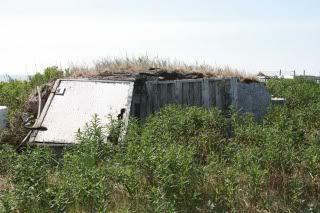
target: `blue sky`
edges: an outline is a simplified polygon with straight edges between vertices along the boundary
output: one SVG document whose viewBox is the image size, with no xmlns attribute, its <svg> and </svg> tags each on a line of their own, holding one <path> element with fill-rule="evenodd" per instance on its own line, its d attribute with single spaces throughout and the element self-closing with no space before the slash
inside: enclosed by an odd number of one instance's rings
<svg viewBox="0 0 320 213">
<path fill-rule="evenodd" d="M 214 65 L 223 66 L 229 66 L 253 73 L 260 71 L 295 70 L 300 74 L 304 68 L 308 73 L 319 75 L 320 71 L 320 1 L 312 0 L 210 0 L 195 1 L 187 0 L 167 0 L 157 1 L 137 0 L 133 1 L 125 0 L 112 1 L 108 0 L 57 0 L 53 1 L 37 0 L 0 0 L 0 74 L 31 74 L 51 65 L 66 67 L 72 63 L 89 64 L 94 60 L 102 57 L 147 55 L 181 60 L 188 63 L 203 62 Z"/>
</svg>

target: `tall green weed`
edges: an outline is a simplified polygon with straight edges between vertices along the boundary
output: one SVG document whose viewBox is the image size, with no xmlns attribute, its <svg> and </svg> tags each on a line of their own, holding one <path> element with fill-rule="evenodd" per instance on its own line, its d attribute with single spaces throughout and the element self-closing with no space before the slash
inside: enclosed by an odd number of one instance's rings
<svg viewBox="0 0 320 213">
<path fill-rule="evenodd" d="M 113 118 L 110 126 L 105 127 L 96 115 L 85 129 L 80 130 L 77 135 L 78 144 L 64 150 L 62 158 L 56 159 L 49 150 L 41 148 L 30 149 L 20 154 L 16 154 L 9 148 L 2 147 L 0 160 L 3 165 L 3 174 L 7 174 L 12 185 L 0 197 L 0 208 L 10 211 L 19 211 L 32 212 L 38 210 L 44 212 L 320 212 L 320 206 L 320 120 L 318 115 L 320 111 L 318 95 L 319 86 L 313 82 L 304 80 L 273 80 L 267 85 L 271 93 L 287 98 L 286 106 L 271 106 L 263 122 L 256 123 L 252 115 L 239 115 L 233 112 L 227 118 L 217 109 L 207 109 L 196 107 L 168 106 L 148 118 L 143 125 L 133 118 L 129 123 L 127 134 L 122 142 L 118 144 L 119 130 L 122 124 Z"/>
</svg>

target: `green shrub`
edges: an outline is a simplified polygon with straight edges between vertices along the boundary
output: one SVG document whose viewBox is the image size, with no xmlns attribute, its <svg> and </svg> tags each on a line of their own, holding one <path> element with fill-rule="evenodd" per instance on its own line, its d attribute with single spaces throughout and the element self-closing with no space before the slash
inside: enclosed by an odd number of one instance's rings
<svg viewBox="0 0 320 213">
<path fill-rule="evenodd" d="M 0 105 L 5 106 L 7 106 L 9 110 L 8 116 L 9 124 L 13 124 L 16 117 L 16 115 L 22 108 L 26 100 L 29 95 L 32 88 L 29 82 L 25 81 L 17 81 L 13 80 L 15 81 L 5 82 L 0 82 Z"/>
<path fill-rule="evenodd" d="M 0 144 L 0 175 L 7 175 L 11 166 L 15 161 L 17 156 L 15 150 L 11 146 L 6 144 L 2 144 L 1 146 Z"/>
<path fill-rule="evenodd" d="M 39 86 L 63 77 L 67 71 L 67 70 L 64 71 L 59 69 L 57 66 L 51 66 L 53 67 L 49 67 L 44 70 L 43 74 L 41 73 L 37 73 L 29 78 L 30 84 L 33 87 L 31 88 L 35 88 L 37 86 Z"/>
<path fill-rule="evenodd" d="M 267 87 L 273 96 L 282 97 L 286 98 L 287 104 L 289 107 L 293 108 L 299 106 L 307 106 L 314 103 L 319 103 L 320 99 L 320 84 L 314 81 L 303 79 L 293 79 L 295 80 L 287 79 L 273 79 L 267 82 Z"/>
<path fill-rule="evenodd" d="M 29 149 L 22 154 L 18 155 L 10 169 L 10 180 L 12 184 L 14 184 L 13 190 L 16 200 L 18 204 L 18 208 L 23 211 L 28 211 L 30 210 L 38 212 L 37 209 L 42 208 L 47 206 L 48 195 L 46 190 L 48 185 L 48 181 L 54 164 L 54 159 L 50 150 L 46 148 L 35 148 L 33 149 Z"/>
<path fill-rule="evenodd" d="M 262 122 L 256 123 L 252 115 L 239 115 L 234 112 L 227 119 L 219 110 L 194 107 L 168 106 L 148 118 L 143 125 L 136 120 L 130 119 L 127 133 L 122 143 L 117 143 L 123 123 L 111 118 L 109 126 L 103 126 L 97 115 L 77 135 L 78 144 L 64 150 L 62 158 L 57 161 L 47 149 L 30 149 L 20 154 L 15 154 L 11 148 L 3 147 L 0 151 L 1 170 L 3 174 L 9 174 L 12 185 L 0 198 L 0 208 L 11 211 L 40 212 L 239 212 L 320 212 L 320 116 L 319 84 L 304 80 L 272 80 L 267 85 L 275 95 L 285 97 L 288 101 L 285 106 L 272 106 Z"/>
<path fill-rule="evenodd" d="M 9 143 L 13 145 L 20 143 L 24 136 L 27 134 L 25 129 L 23 128 L 22 123 L 21 116 L 27 101 L 32 92 L 36 87 L 53 81 L 64 76 L 67 72 L 67 70 L 63 71 L 59 69 L 55 66 L 44 69 L 44 74 L 38 73 L 30 77 L 28 81 L 10 80 L 7 82 L 0 82 L 0 106 L 8 106 L 8 128 L 4 130 L 0 130 L 0 143 Z"/>
</svg>

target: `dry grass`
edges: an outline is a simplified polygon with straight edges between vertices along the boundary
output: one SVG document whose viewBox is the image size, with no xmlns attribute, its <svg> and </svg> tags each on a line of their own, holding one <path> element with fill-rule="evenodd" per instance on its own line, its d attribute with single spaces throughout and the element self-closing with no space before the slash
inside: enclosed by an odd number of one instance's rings
<svg viewBox="0 0 320 213">
<path fill-rule="evenodd" d="M 184 63 L 180 61 L 172 61 L 168 59 L 163 59 L 158 57 L 152 58 L 146 56 L 141 57 L 137 57 L 111 58 L 105 58 L 95 61 L 93 67 L 86 66 L 80 65 L 72 65 L 70 71 L 71 69 L 71 77 L 90 77 L 99 76 L 122 75 L 130 75 L 142 72 L 146 72 L 150 73 L 158 71 L 171 72 L 175 72 L 185 74 L 202 74 L 205 78 L 216 77 L 238 77 L 242 80 L 256 80 L 256 76 L 248 73 L 227 67 L 223 67 L 213 66 L 206 64 L 197 64 L 192 65 Z"/>
<path fill-rule="evenodd" d="M 8 179 L 8 177 L 4 175 L 0 175 L 0 194 L 6 191 L 11 187 L 9 183 L 8 182 L 9 177 Z"/>
</svg>

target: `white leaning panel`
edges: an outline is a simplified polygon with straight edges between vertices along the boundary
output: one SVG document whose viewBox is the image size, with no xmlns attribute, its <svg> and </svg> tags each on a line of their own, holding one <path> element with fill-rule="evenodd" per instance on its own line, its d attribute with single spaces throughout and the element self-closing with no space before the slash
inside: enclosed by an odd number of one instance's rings
<svg viewBox="0 0 320 213">
<path fill-rule="evenodd" d="M 79 128 L 83 129 L 86 123 L 90 122 L 96 113 L 101 120 L 103 125 L 107 125 L 109 115 L 116 116 L 120 113 L 121 109 L 126 108 L 124 119 L 128 119 L 130 109 L 133 90 L 133 82 L 116 82 L 94 81 L 61 80 L 59 85 L 47 110 L 45 115 L 41 126 L 48 129 L 45 131 L 39 131 L 35 138 L 35 143 L 55 143 L 70 144 L 76 142 L 75 136 Z"/>
</svg>

